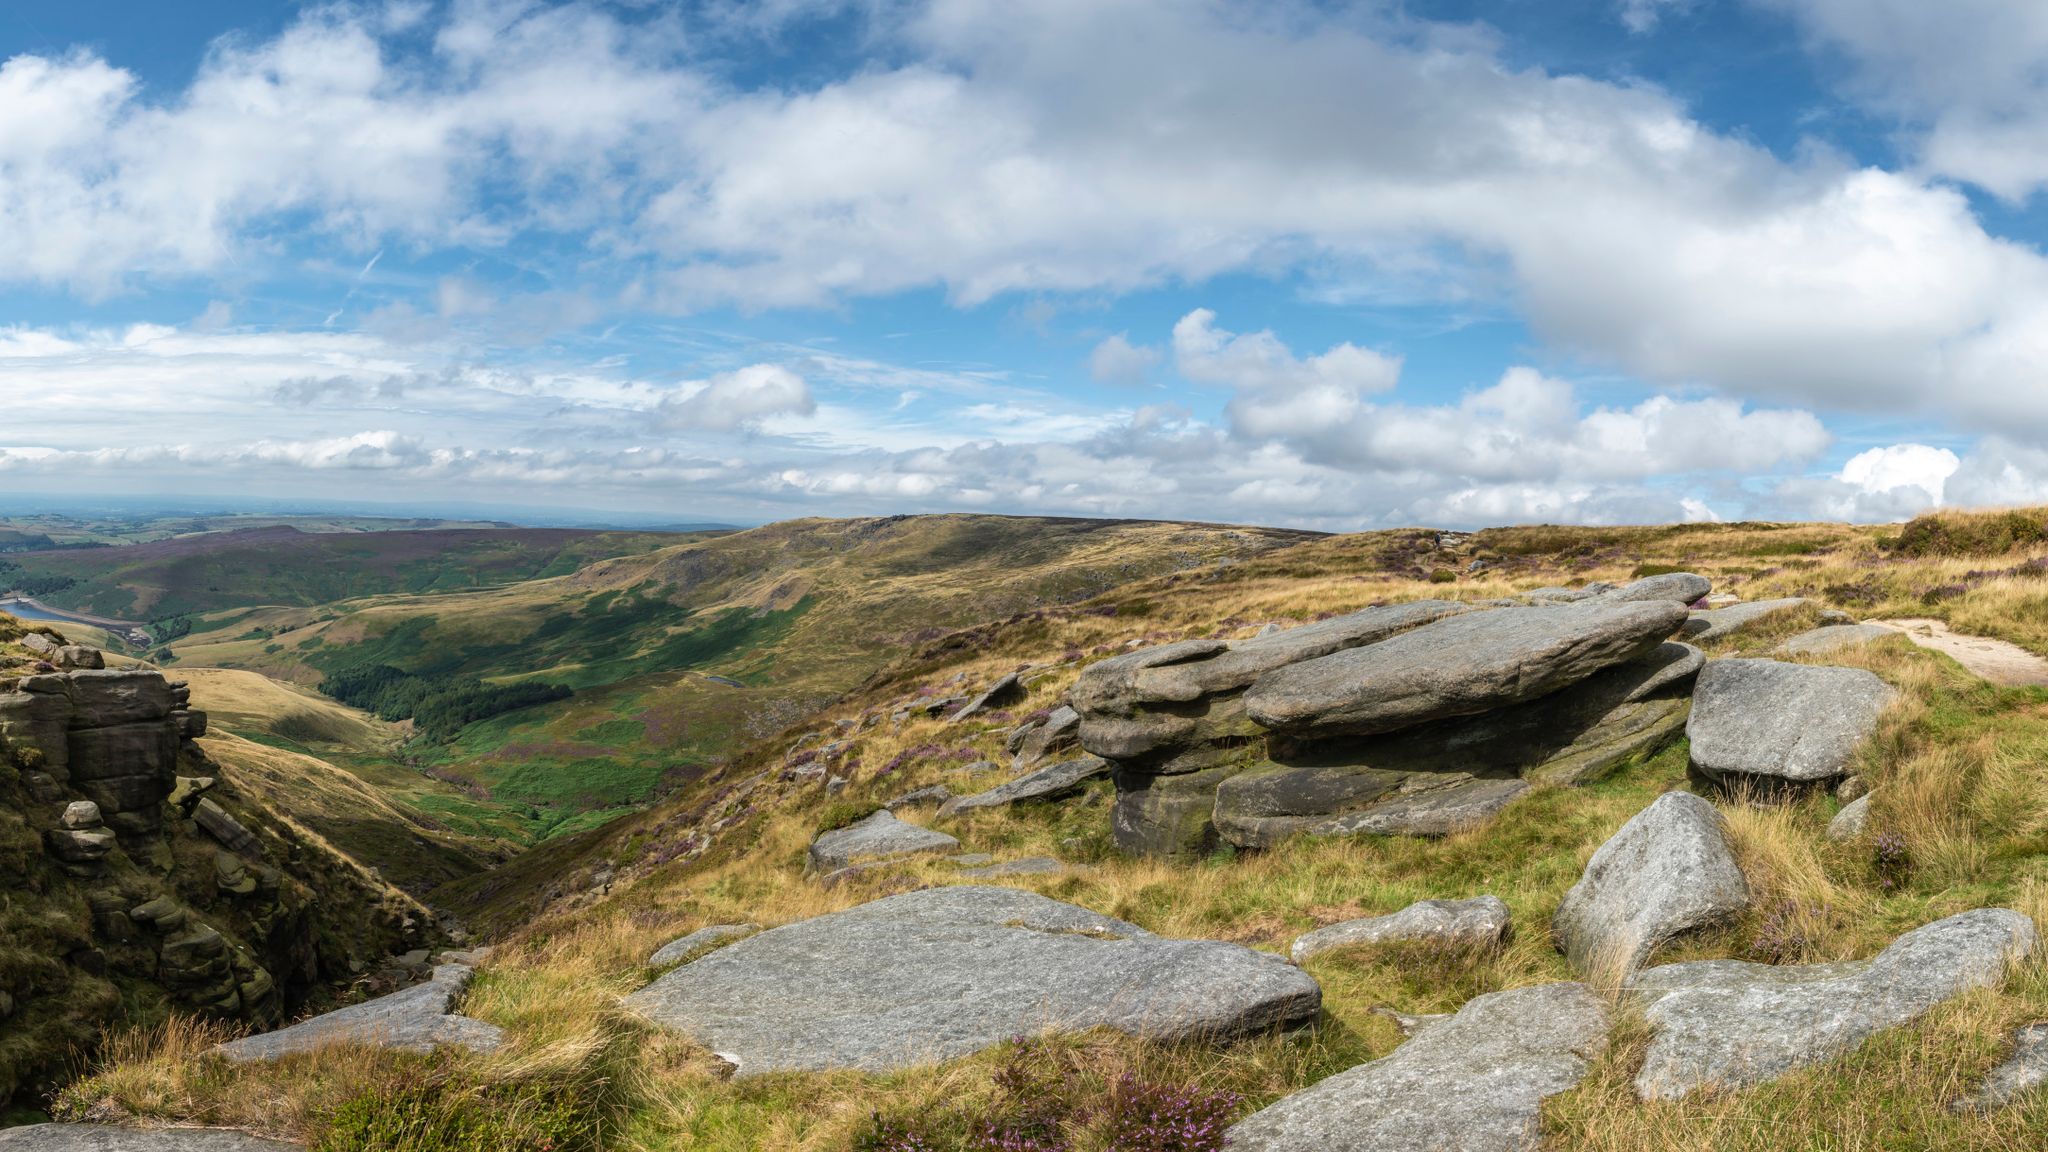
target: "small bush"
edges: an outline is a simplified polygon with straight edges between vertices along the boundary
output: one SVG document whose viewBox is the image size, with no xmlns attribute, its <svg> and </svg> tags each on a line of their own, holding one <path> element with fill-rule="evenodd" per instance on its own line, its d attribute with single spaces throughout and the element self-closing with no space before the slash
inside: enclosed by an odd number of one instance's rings
<svg viewBox="0 0 2048 1152">
<path fill-rule="evenodd" d="M 1448 568 L 1435 568 L 1428 574 L 1428 582 L 1435 584 L 1442 584 L 1455 583 L 1457 578 L 1456 574 Z"/>
</svg>

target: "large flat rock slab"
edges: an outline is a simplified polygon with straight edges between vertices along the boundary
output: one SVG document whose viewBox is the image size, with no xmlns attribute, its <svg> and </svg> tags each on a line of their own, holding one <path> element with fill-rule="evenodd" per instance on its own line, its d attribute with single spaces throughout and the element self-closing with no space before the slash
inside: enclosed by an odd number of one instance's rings
<svg viewBox="0 0 2048 1152">
<path fill-rule="evenodd" d="M 1655 947 L 1680 933 L 1731 918 L 1749 907 L 1751 892 L 1727 839 L 1721 816 L 1711 803 L 1691 793 L 1676 791 L 1664 794 L 1631 819 L 1595 852 L 1579 881 L 1565 895 L 1552 921 L 1553 936 L 1579 973 L 1598 976 L 1625 975 L 1645 963 Z"/>
<path fill-rule="evenodd" d="M 144 1129 L 103 1125 L 47 1123 L 0 1130 L 0 1149 L 22 1152 L 301 1152 L 296 1145 L 259 1138 L 235 1130 L 203 1128 Z"/>
<path fill-rule="evenodd" d="M 821 874 L 829 874 L 859 863 L 930 853 L 950 853 L 960 846 L 954 837 L 899 820 L 890 810 L 882 809 L 851 825 L 820 835 L 809 849 L 809 860 L 813 870 Z"/>
<path fill-rule="evenodd" d="M 1114 768 L 1108 761 L 1094 756 L 1084 756 L 1045 767 L 981 793 L 949 799 L 938 810 L 939 817 L 949 817 L 964 812 L 1037 800 L 1050 800 L 1074 794 L 1089 780 L 1108 776 Z"/>
<path fill-rule="evenodd" d="M 1168 939 L 1081 908 L 1015 889 L 975 886 L 909 892 L 752 936 L 684 966 L 625 998 L 626 1006 L 653 1022 L 677 1030 L 737 1065 L 739 1074 L 849 1067 L 879 1071 L 965 1056 L 1016 1036 L 1103 1026 L 1157 1040 L 1224 1039 L 1308 1020 L 1320 1009 L 1321 987 L 1283 959 L 1224 942 Z"/>
<path fill-rule="evenodd" d="M 1391 914 L 1327 925 L 1296 938 L 1289 955 L 1297 965 L 1321 953 L 1344 947 L 1402 942 L 1421 942 L 1448 949 L 1483 949 L 1497 946 L 1506 940 L 1511 927 L 1511 910 L 1496 896 L 1486 895 L 1462 900 L 1425 899 Z"/>
<path fill-rule="evenodd" d="M 1441 718 L 1473 715 L 1530 701 L 1570 686 L 1605 669 L 1643 657 L 1665 641 L 1686 619 L 1685 607 L 1668 600 L 1499 609 L 1451 616 L 1373 644 L 1290 665 L 1262 675 L 1247 691 L 1244 699 L 1252 720 L 1274 731 L 1299 735 L 1388 733 Z"/>
<path fill-rule="evenodd" d="M 211 1051 L 237 1063 L 273 1060 L 335 1044 L 357 1044 L 426 1053 L 446 1045 L 481 1052 L 495 1051 L 502 1043 L 502 1032 L 494 1026 L 449 1011 L 474 973 L 468 965 L 446 964 L 436 967 L 430 981 L 379 998 L 321 1015 L 275 1031 L 253 1035 L 217 1046 Z"/>
<path fill-rule="evenodd" d="M 1605 1047 L 1608 1024 L 1606 1005 L 1582 984 L 1561 983 L 1494 993 L 1472 999 L 1452 1018 L 1432 1023 L 1385 1058 L 1337 1074 L 1255 1113 L 1229 1130 L 1229 1147 L 1237 1152 L 1527 1152 L 1539 1146 L 1542 1099 L 1572 1089 Z"/>
<path fill-rule="evenodd" d="M 2037 942 L 2033 921 L 2010 909 L 1980 909 L 1955 915 L 1906 933 L 1872 960 L 1852 963 L 1778 967 L 1735 961 L 1707 961 L 1650 968 L 1628 984 L 1631 992 L 1649 1002 L 1644 1015 L 1654 1033 L 1634 1086 L 1643 1099 L 1678 1099 L 1703 1086 L 1739 1088 L 1768 1082 L 1796 1069 L 1843 1054 L 1879 1030 L 1908 1023 L 1947 1000 L 1971 990 L 1999 985 L 2010 961 L 2032 954 Z"/>
<path fill-rule="evenodd" d="M 1861 669 L 1791 664 L 1762 659 L 1710 660 L 1698 675 L 1687 729 L 1693 766 L 1710 778 L 1751 777 L 1799 783 L 1827 782 L 1847 774 L 1856 748 L 1875 730 L 1880 715 L 1897 694 L 1873 673 Z"/>
</svg>

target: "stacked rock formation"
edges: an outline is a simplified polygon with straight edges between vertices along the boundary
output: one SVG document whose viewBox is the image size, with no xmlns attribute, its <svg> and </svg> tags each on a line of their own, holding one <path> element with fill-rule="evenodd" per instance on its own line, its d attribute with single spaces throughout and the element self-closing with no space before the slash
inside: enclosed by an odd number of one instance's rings
<svg viewBox="0 0 2048 1152">
<path fill-rule="evenodd" d="M 1200 855 L 1224 840 L 1241 847 L 1266 847 L 1292 834 L 1374 833 L 1442 834 L 1484 819 L 1541 779 L 1575 783 L 1672 737 L 1685 724 L 1691 682 L 1705 661 L 1698 649 L 1670 641 L 1709 584 L 1699 575 L 1662 575 L 1564 602 L 1551 597 L 1493 608 L 1428 600 L 1375 608 L 1244 641 L 1192 640 L 1129 653 L 1090 666 L 1071 691 L 1082 747 L 1116 766 L 1115 838 L 1124 852 L 1166 856 Z"/>
</svg>

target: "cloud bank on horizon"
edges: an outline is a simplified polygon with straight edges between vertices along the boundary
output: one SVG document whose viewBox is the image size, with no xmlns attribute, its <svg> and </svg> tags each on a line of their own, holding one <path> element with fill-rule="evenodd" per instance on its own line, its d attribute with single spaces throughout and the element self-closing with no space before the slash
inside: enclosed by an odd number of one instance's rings
<svg viewBox="0 0 2048 1152">
<path fill-rule="evenodd" d="M 632 4 L 396 0 L 307 7 L 272 27 L 212 26 L 189 52 L 104 27 L 0 29 L 0 490 L 540 504 L 728 519 L 953 510 L 1192 518 L 1331 528 L 1776 517 L 1899 518 L 1933 505 L 2048 501 L 2048 9 L 2030 0 L 1587 0 L 1478 6 L 1480 19 L 1432 19 L 1430 3 L 1183 0 L 839 0 Z"/>
</svg>

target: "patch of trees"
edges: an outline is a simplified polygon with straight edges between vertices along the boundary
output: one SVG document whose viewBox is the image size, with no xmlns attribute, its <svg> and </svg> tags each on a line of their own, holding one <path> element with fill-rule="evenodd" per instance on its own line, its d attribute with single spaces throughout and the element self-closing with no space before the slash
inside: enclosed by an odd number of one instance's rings
<svg viewBox="0 0 2048 1152">
<path fill-rule="evenodd" d="M 0 560 L 0 589 L 15 591 L 30 597 L 48 595 L 66 590 L 80 583 L 75 577 L 55 575 L 18 575 L 22 571 L 19 565 Z"/>
<path fill-rule="evenodd" d="M 193 620 L 188 616 L 171 616 L 152 621 L 149 626 L 151 633 L 159 643 L 167 643 L 189 635 L 193 627 Z"/>
<path fill-rule="evenodd" d="M 573 693 L 565 686 L 539 682 L 488 685 L 475 678 L 422 676 L 382 663 L 346 668 L 328 675 L 320 690 L 335 699 L 370 712 L 387 721 L 413 720 L 417 734 L 433 742 L 448 742 L 467 724 L 519 709 L 568 698 Z"/>
</svg>

